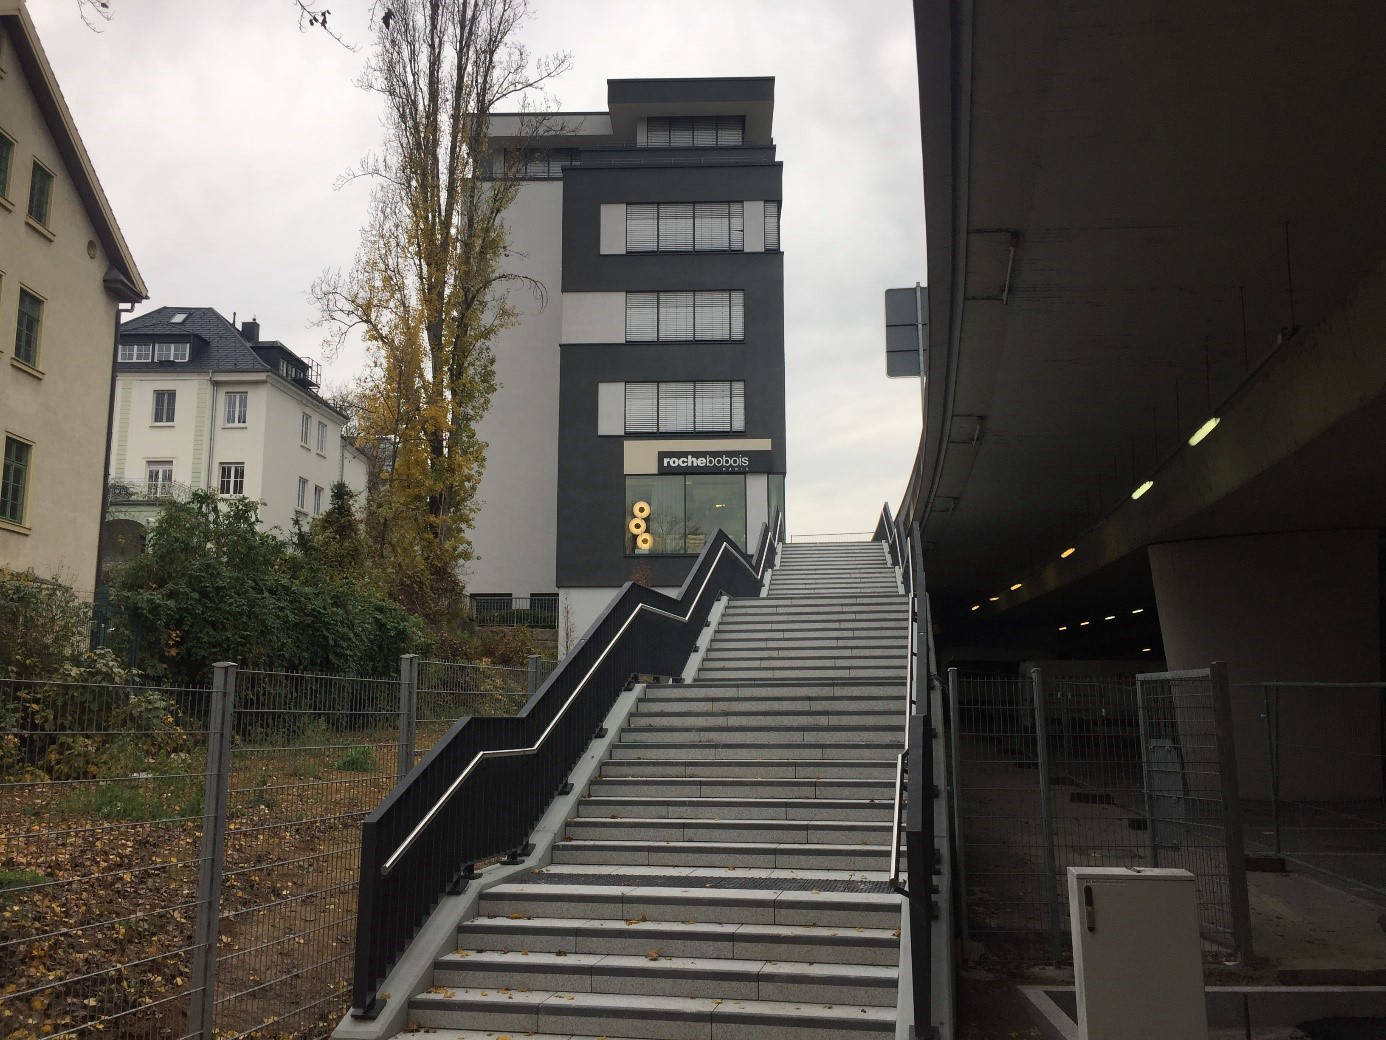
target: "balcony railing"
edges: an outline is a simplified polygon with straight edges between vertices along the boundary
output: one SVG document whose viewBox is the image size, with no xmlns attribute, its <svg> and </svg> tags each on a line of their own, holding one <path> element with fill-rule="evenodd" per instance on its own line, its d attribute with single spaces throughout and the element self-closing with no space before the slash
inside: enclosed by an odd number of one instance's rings
<svg viewBox="0 0 1386 1040">
<path fill-rule="evenodd" d="M 556 629 L 558 618 L 558 596 L 544 596 L 522 597 L 503 595 L 490 596 L 474 595 L 471 599 L 473 619 L 478 625 L 504 627 L 526 626 L 541 629 Z"/>
<path fill-rule="evenodd" d="M 188 501 L 193 491 L 191 486 L 180 482 L 159 480 L 147 481 L 111 481 L 109 487 L 108 502 L 112 505 L 158 504 L 167 501 Z"/>
</svg>

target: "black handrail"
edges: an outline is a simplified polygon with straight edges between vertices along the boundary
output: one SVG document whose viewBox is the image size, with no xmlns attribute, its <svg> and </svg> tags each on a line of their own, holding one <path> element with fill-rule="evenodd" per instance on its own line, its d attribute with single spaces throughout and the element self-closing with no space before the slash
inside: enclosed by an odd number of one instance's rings
<svg viewBox="0 0 1386 1040">
<path fill-rule="evenodd" d="M 905 748 L 897 758 L 889 884 L 905 898 L 910 928 L 910 963 L 904 967 L 911 972 L 914 1020 L 909 1023 L 911 1037 L 936 1037 L 932 1011 L 932 922 L 937 913 L 933 879 L 937 858 L 933 830 L 933 802 L 937 795 L 934 783 L 933 742 L 935 731 L 930 712 L 930 685 L 934 680 L 930 611 L 921 564 L 918 528 L 913 525 L 903 528 L 885 504 L 873 538 L 885 542 L 892 562 L 899 568 L 908 599 L 908 653 L 906 687 Z M 899 853 L 902 840 L 905 852 L 903 878 Z"/>
<path fill-rule="evenodd" d="M 772 524 L 762 526 L 756 554 L 751 560 L 720 530 L 703 549 L 676 598 L 629 582 L 514 718 L 463 717 L 363 822 L 352 1002 L 352 1016 L 373 1019 L 381 1009 L 378 987 L 444 894 L 462 891 L 477 862 L 509 854 L 515 860 L 527 852 L 530 834 L 619 697 L 636 675 L 680 675 L 718 595 L 757 596 L 782 536 L 783 518 L 777 511 Z"/>
</svg>

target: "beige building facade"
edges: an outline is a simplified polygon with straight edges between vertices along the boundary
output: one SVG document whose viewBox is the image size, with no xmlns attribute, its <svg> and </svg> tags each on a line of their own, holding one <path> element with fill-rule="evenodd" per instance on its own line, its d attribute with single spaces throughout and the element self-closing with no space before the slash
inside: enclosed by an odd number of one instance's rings
<svg viewBox="0 0 1386 1040">
<path fill-rule="evenodd" d="M 0 477 L 0 565 L 60 580 L 87 595 L 94 590 L 103 507 L 115 340 L 122 306 L 146 298 L 146 290 L 95 174 L 23 2 L 0 0 L 0 440 L 4 458 Z"/>
</svg>

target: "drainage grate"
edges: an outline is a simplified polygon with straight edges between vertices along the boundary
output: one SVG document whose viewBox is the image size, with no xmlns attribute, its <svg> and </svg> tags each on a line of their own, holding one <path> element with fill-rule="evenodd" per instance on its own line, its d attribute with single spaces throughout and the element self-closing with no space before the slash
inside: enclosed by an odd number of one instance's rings
<svg viewBox="0 0 1386 1040">
<path fill-rule="evenodd" d="M 554 873 L 535 871 L 525 878 L 525 883 L 537 883 L 626 887 L 663 887 L 787 891 L 797 891 L 888 894 L 891 890 L 885 882 L 827 879 L 797 879 L 724 876 L 704 877 L 681 875 L 642 875 Z"/>
</svg>

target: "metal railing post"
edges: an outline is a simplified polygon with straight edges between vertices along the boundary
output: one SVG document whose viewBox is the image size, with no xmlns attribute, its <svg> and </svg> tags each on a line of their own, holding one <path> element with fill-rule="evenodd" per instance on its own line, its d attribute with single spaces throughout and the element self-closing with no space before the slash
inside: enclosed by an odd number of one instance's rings
<svg viewBox="0 0 1386 1040">
<path fill-rule="evenodd" d="M 1282 836 L 1279 791 L 1280 784 L 1278 755 L 1279 735 L 1279 689 L 1275 689 L 1273 702 L 1269 685 L 1263 685 L 1263 700 L 1266 716 L 1267 746 L 1270 774 L 1272 819 L 1274 842 L 1274 854 L 1278 856 L 1282 855 Z"/>
<path fill-rule="evenodd" d="M 1243 823 L 1238 782 L 1229 678 L 1226 663 L 1221 661 L 1210 664 L 1210 678 L 1222 799 L 1229 900 L 1231 912 L 1233 939 L 1237 951 L 1244 963 L 1252 957 L 1251 919 L 1247 884 Z"/>
<path fill-rule="evenodd" d="M 419 658 L 418 654 L 405 654 L 400 656 L 399 667 L 399 730 L 397 750 L 397 780 L 403 780 L 414 766 L 418 709 L 417 696 Z"/>
<path fill-rule="evenodd" d="M 950 773 L 952 789 L 951 799 L 954 835 L 954 854 L 956 869 L 955 889 L 961 896 L 955 901 L 958 908 L 962 940 L 967 943 L 970 939 L 968 920 L 967 880 L 962 808 L 961 759 L 959 739 L 960 720 L 959 707 L 959 676 L 957 667 L 950 667 L 947 671 L 949 697 L 948 718 L 950 749 Z"/>
<path fill-rule="evenodd" d="M 1031 671 L 1035 724 L 1037 767 L 1041 801 L 1041 821 L 1043 830 L 1045 875 L 1043 892 L 1047 909 L 1048 923 L 1055 961 L 1057 962 L 1062 952 L 1062 924 L 1058 900 L 1058 873 L 1052 807 L 1052 792 L 1049 771 L 1047 721 L 1047 706 L 1042 671 L 1038 666 Z"/>
<path fill-rule="evenodd" d="M 1138 726 L 1147 835 L 1147 866 L 1158 867 L 1158 849 L 1154 806 L 1153 775 L 1150 759 L 1151 751 L 1147 704 L 1142 681 L 1138 677 L 1136 688 Z"/>
<path fill-rule="evenodd" d="M 202 1040 L 213 1040 L 214 1032 L 221 882 L 224 866 L 228 805 L 231 740 L 237 664 L 228 662 L 215 664 L 208 716 L 208 742 L 196 918 L 190 978 L 191 986 L 187 1033 Z"/>
<path fill-rule="evenodd" d="M 530 654 L 527 659 L 527 692 L 529 696 L 533 696 L 537 692 L 539 685 L 539 671 L 540 659 L 537 654 Z"/>
</svg>

